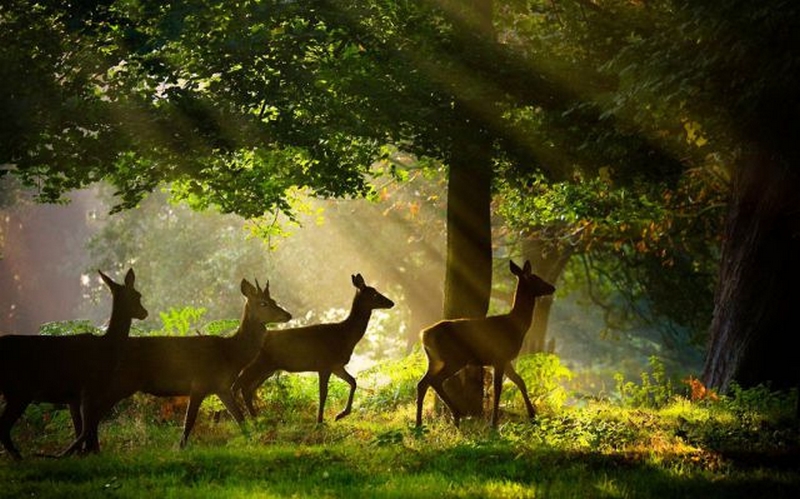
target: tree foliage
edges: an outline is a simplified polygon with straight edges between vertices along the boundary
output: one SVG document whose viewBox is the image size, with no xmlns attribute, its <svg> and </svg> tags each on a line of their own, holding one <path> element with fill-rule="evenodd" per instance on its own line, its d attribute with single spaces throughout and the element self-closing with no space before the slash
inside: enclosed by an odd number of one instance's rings
<svg viewBox="0 0 800 499">
<path fill-rule="evenodd" d="M 42 200 L 59 200 L 65 191 L 105 178 L 117 188 L 120 209 L 135 206 L 158 185 L 170 184 L 173 196 L 194 206 L 254 217 L 273 211 L 293 212 L 289 192 L 296 187 L 326 197 L 373 195 L 366 180 L 376 162 L 398 151 L 452 166 L 475 143 L 492 169 L 508 220 L 532 234 L 578 248 L 596 264 L 592 268 L 631 293 L 630 304 L 647 295 L 655 311 L 697 328 L 707 310 L 669 301 L 676 296 L 708 296 L 726 186 L 719 178 L 748 179 L 738 173 L 757 171 L 756 154 L 795 180 L 797 95 L 797 8 L 789 2 L 688 2 L 683 0 L 574 2 L 520 1 L 494 3 L 492 37 L 477 36 L 469 2 L 288 2 L 272 0 L 238 2 L 207 1 L 29 2 L 10 0 L 0 9 L 0 73 L 5 86 L 0 103 L 0 164 L 39 190 Z M 786 201 L 789 232 L 796 222 L 795 206 Z"/>
<path fill-rule="evenodd" d="M 251 216 L 275 209 L 290 211 L 282 195 L 289 186 L 308 187 L 324 197 L 363 194 L 369 190 L 363 180 L 373 160 L 387 156 L 387 143 L 418 157 L 436 157 L 448 164 L 457 121 L 451 110 L 455 100 L 481 94 L 502 112 L 470 109 L 475 126 L 487 130 L 497 154 L 519 169 L 542 168 L 556 175 L 574 162 L 581 145 L 606 143 L 584 133 L 601 120 L 608 122 L 598 129 L 624 143 L 605 150 L 606 158 L 658 153 L 656 146 L 613 123 L 590 99 L 603 89 L 603 79 L 594 74 L 576 89 L 554 78 L 581 74 L 575 47 L 543 45 L 545 28 L 553 28 L 552 13 L 522 13 L 516 4 L 498 7 L 499 44 L 469 36 L 469 30 L 453 28 L 464 13 L 454 4 L 371 2 L 348 6 L 326 2 L 246 2 L 234 10 L 225 2 L 143 2 L 87 2 L 76 8 L 43 2 L 28 10 L 24 2 L 12 3 L 4 15 L 8 36 L 4 61 L 11 80 L 17 79 L 25 59 L 41 60 L 33 87 L 53 94 L 25 96 L 27 85 L 13 86 L 8 96 L 18 110 L 6 123 L 24 122 L 27 116 L 40 116 L 40 120 L 16 131 L 4 132 L 13 148 L 3 151 L 3 163 L 14 164 L 23 179 L 40 186 L 43 199 L 56 200 L 63 191 L 104 177 L 112 181 L 120 192 L 120 207 L 131 207 L 161 182 L 174 182 L 176 196 L 203 208 L 212 204 L 224 211 Z M 598 150 L 585 150 L 584 165 L 596 170 Z M 563 55 L 567 69 L 556 75 L 553 62 Z M 661 155 L 664 164 L 672 164 L 670 157 Z"/>
</svg>

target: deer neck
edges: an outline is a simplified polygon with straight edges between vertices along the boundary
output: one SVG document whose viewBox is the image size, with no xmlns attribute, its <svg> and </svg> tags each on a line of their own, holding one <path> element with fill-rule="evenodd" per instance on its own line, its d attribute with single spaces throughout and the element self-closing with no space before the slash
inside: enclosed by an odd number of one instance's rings
<svg viewBox="0 0 800 499">
<path fill-rule="evenodd" d="M 342 323 L 345 329 L 348 339 L 354 344 L 358 342 L 364 335 L 372 313 L 372 309 L 364 305 L 357 294 L 354 300 L 349 314 L 346 319 Z"/>
<path fill-rule="evenodd" d="M 118 340 L 127 338 L 129 335 L 132 322 L 132 318 L 131 314 L 126 312 L 116 301 L 112 301 L 112 312 L 109 320 L 109 324 L 106 332 L 104 336 L 110 339 L 116 339 Z"/>
<path fill-rule="evenodd" d="M 524 335 L 530 327 L 532 321 L 536 298 L 534 294 L 523 288 L 521 283 L 518 283 L 515 293 L 512 307 L 509 316 L 514 325 L 514 331 L 520 335 Z"/>
<path fill-rule="evenodd" d="M 250 317 L 245 310 L 240 321 L 240 325 L 232 337 L 236 339 L 238 344 L 242 345 L 243 348 L 254 351 L 259 347 L 264 335 L 265 328 L 260 320 Z"/>
</svg>

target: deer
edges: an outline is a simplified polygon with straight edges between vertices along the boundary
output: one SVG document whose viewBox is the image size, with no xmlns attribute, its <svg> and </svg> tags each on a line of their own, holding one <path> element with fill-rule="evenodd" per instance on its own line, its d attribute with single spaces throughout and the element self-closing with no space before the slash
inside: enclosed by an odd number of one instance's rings
<svg viewBox="0 0 800 499">
<path fill-rule="evenodd" d="M 334 375 L 348 383 L 350 389 L 346 407 L 335 417 L 337 421 L 350 414 L 357 385 L 355 378 L 345 370 L 356 344 L 364 337 L 373 309 L 389 309 L 394 306 L 394 302 L 366 284 L 361 274 L 351 275 L 352 284 L 357 288 L 349 314 L 342 322 L 320 324 L 269 331 L 266 335 L 257 356 L 244 368 L 234 384 L 234 392 L 241 395 L 251 416 L 258 415 L 252 401 L 259 386 L 278 370 L 294 373 L 301 372 L 317 372 L 319 377 L 319 402 L 317 423 L 322 424 L 330 376 Z"/>
<path fill-rule="evenodd" d="M 518 356 L 525 335 L 531 324 L 536 297 L 554 294 L 556 288 L 531 272 L 531 263 L 527 260 L 522 268 L 510 260 L 510 272 L 517 277 L 517 283 L 511 310 L 506 314 L 480 318 L 464 318 L 440 321 L 421 331 L 421 339 L 428 362 L 427 371 L 417 385 L 416 427 L 421 427 L 423 402 L 428 389 L 432 387 L 451 412 L 455 426 L 459 426 L 461 416 L 452 400 L 443 388 L 443 382 L 468 365 L 493 368 L 493 406 L 491 424 L 493 428 L 497 428 L 500 397 L 504 374 L 521 390 L 529 418 L 535 418 L 535 410 L 530 400 L 525 382 L 510 363 Z"/>
<path fill-rule="evenodd" d="M 234 334 L 226 337 L 216 336 L 192 336 L 188 337 L 156 336 L 130 337 L 115 377 L 105 387 L 103 413 L 107 413 L 118 402 L 138 392 L 161 397 L 189 396 L 189 401 L 184 417 L 183 432 L 179 444 L 180 449 L 186 447 L 202 402 L 210 395 L 216 395 L 238 424 L 243 428 L 244 416 L 235 399 L 231 387 L 236 377 L 245 365 L 255 357 L 266 332 L 265 323 L 288 322 L 293 317 L 270 297 L 269 281 L 262 290 L 257 281 L 255 286 L 245 279 L 241 280 L 240 289 L 245 301 L 239 326 Z M 68 454 L 78 450 L 84 442 L 92 446 L 97 438 L 97 420 L 93 420 L 63 453 Z"/>
<path fill-rule="evenodd" d="M 122 284 L 118 284 L 100 270 L 99 275 L 112 293 L 112 309 L 106 332 L 102 336 L 89 333 L 66 336 L 10 335 L 0 336 L 0 392 L 5 396 L 6 404 L 0 419 L 0 441 L 10 456 L 17 460 L 23 459 L 11 438 L 11 429 L 31 402 L 44 402 L 69 405 L 76 436 L 80 435 L 97 407 L 98 401 L 106 383 L 115 375 L 119 359 L 124 351 L 133 319 L 144 320 L 149 314 L 141 303 L 141 295 L 135 288 L 135 272 L 129 269 Z"/>
</svg>

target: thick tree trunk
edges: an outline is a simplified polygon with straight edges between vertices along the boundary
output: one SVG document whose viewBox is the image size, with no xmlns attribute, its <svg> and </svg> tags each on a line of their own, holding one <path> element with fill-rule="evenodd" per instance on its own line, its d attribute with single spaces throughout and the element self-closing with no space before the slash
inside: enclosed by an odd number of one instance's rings
<svg viewBox="0 0 800 499">
<path fill-rule="evenodd" d="M 491 152 L 483 139 L 469 140 L 469 136 L 460 136 L 464 139 L 454 152 L 448 181 L 447 236 L 447 262 L 445 282 L 444 318 L 486 317 L 491 291 L 492 263 L 490 202 L 491 198 Z M 444 386 L 463 415 L 480 415 L 483 409 L 483 368 L 468 367 L 446 382 Z M 464 133 L 469 131 L 465 126 Z"/>
<path fill-rule="evenodd" d="M 448 227 L 447 240 L 447 263 L 445 281 L 444 317 L 448 319 L 466 317 L 484 317 L 487 312 L 491 287 L 492 263 L 490 210 L 490 172 L 485 164 L 477 164 L 486 160 L 485 151 L 475 150 L 473 154 L 465 154 L 451 165 L 449 178 L 447 220 Z"/>
<path fill-rule="evenodd" d="M 536 274 L 552 284 L 556 284 L 573 253 L 570 249 L 556 249 L 536 239 L 528 238 L 523 241 L 522 246 L 523 257 L 531 262 L 533 270 Z M 553 352 L 546 342 L 546 336 L 550 313 L 554 298 L 552 295 L 537 298 L 532 324 L 527 333 L 521 349 L 521 354 L 544 352 Z"/>
<path fill-rule="evenodd" d="M 740 167 L 735 178 L 726 229 L 714 314 L 710 332 L 710 344 L 704 368 L 703 381 L 707 386 L 726 391 L 733 380 L 745 388 L 767 382 L 774 388 L 797 387 L 800 362 L 799 350 L 793 346 L 797 334 L 798 286 L 800 276 L 800 176 L 771 153 L 762 149 L 747 156 Z"/>
<path fill-rule="evenodd" d="M 492 104 L 486 98 L 479 83 L 479 86 L 460 85 L 455 105 L 448 185 L 447 220 L 447 257 L 443 313 L 445 319 L 486 316 L 491 292 L 492 265 L 491 212 L 492 145 L 482 124 L 491 112 Z M 468 367 L 446 382 L 443 386 L 463 415 L 478 415 L 483 413 L 484 383 L 484 369 Z M 464 60 L 469 60 L 470 41 L 484 37 L 492 37 L 492 0 L 473 0 L 463 7 L 461 19 L 461 49 Z"/>
</svg>

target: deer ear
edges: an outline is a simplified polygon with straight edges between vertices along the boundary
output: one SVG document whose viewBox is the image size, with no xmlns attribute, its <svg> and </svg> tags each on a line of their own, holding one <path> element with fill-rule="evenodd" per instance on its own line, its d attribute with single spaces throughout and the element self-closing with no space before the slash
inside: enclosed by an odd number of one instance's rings
<svg viewBox="0 0 800 499">
<path fill-rule="evenodd" d="M 251 283 L 244 278 L 243 278 L 240 285 L 241 293 L 245 296 L 249 296 L 253 294 L 256 290 Z"/>
<path fill-rule="evenodd" d="M 519 275 L 522 271 L 518 265 L 512 260 L 509 260 L 509 265 L 511 273 L 515 275 Z"/>
<path fill-rule="evenodd" d="M 354 286 L 359 289 L 363 289 L 366 285 L 363 278 L 360 273 L 359 274 L 351 276 L 352 280 Z"/>
<path fill-rule="evenodd" d="M 532 268 L 531 264 L 529 260 L 526 260 L 524 265 L 523 270 L 525 274 L 531 274 L 532 270 Z"/>
<path fill-rule="evenodd" d="M 102 271 L 98 270 L 98 272 L 104 282 L 107 286 L 113 290 L 116 284 L 112 279 L 102 272 Z"/>
<path fill-rule="evenodd" d="M 132 268 L 130 268 L 126 274 L 125 279 L 125 285 L 130 288 L 134 287 L 135 278 L 135 274 Z"/>
</svg>

